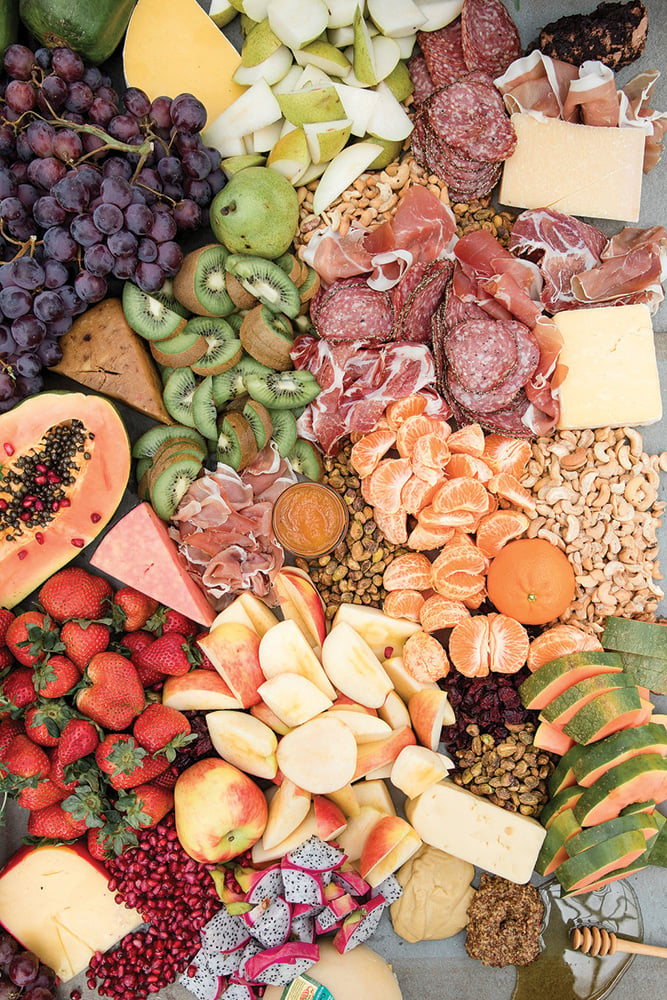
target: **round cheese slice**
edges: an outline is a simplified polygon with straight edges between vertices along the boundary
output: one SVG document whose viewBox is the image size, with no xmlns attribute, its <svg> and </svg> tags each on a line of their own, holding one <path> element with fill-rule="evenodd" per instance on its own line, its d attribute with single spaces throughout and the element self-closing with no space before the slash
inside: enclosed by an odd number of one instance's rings
<svg viewBox="0 0 667 1000">
<path fill-rule="evenodd" d="M 331 941 L 322 941 L 320 945 L 320 959 L 305 973 L 309 978 L 325 986 L 335 1000 L 357 1000 L 362 997 L 366 1000 L 402 1000 L 401 988 L 389 965 L 381 956 L 365 945 L 359 945 L 341 956 Z M 280 1000 L 287 988 L 280 986 L 268 986 L 264 994 L 264 1000 Z"/>
</svg>

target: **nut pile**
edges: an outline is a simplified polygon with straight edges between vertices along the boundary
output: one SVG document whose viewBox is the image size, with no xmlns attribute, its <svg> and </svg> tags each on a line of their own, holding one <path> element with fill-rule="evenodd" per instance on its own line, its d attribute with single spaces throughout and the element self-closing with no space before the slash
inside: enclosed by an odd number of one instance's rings
<svg viewBox="0 0 667 1000">
<path fill-rule="evenodd" d="M 452 780 L 472 792 L 485 797 L 497 805 L 526 816 L 537 816 L 548 799 L 547 780 L 555 768 L 550 754 L 535 747 L 533 743 L 535 728 L 530 722 L 522 725 L 507 725 L 508 733 L 506 739 L 495 739 L 491 733 L 476 733 L 473 737 L 469 748 L 454 751 L 457 767 Z"/>
<path fill-rule="evenodd" d="M 336 490 L 349 508 L 350 523 L 347 535 L 332 553 L 311 561 L 296 558 L 296 565 L 309 573 L 325 604 L 327 620 L 332 620 L 340 603 L 353 603 L 381 607 L 386 595 L 383 585 L 384 570 L 396 556 L 407 551 L 404 547 L 394 545 L 385 540 L 373 517 L 372 510 L 360 494 L 360 479 L 350 462 L 351 442 L 347 441 L 337 456 L 323 456 L 323 481 Z"/>
<path fill-rule="evenodd" d="M 531 520 L 527 536 L 545 538 L 565 551 L 575 571 L 576 587 L 575 601 L 562 620 L 579 626 L 594 634 L 601 634 L 608 614 L 654 622 L 656 606 L 665 594 L 655 581 L 662 578 L 658 565 L 657 533 L 666 504 L 658 499 L 660 470 L 667 470 L 667 452 L 651 456 L 644 452 L 642 436 L 635 428 L 564 431 L 533 441 L 533 455 L 521 480 L 522 485 L 531 490 L 537 501 L 535 511 L 527 512 Z"/>
</svg>

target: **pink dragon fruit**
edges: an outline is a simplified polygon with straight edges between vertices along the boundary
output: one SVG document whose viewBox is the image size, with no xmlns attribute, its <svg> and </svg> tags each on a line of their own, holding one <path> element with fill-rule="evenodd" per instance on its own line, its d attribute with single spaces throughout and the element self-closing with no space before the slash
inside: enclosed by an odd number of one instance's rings
<svg viewBox="0 0 667 1000">
<path fill-rule="evenodd" d="M 403 889 L 398 880 L 394 874 L 390 874 L 384 880 L 371 890 L 371 897 L 373 898 L 380 895 L 384 898 L 387 904 L 391 904 L 399 899 L 403 893 Z"/>
<path fill-rule="evenodd" d="M 203 965 L 197 967 L 196 972 L 191 976 L 186 973 L 180 977 L 180 983 L 199 1000 L 219 1000 L 223 992 L 225 979 L 211 972 Z"/>
<path fill-rule="evenodd" d="M 317 934 L 323 934 L 336 929 L 342 925 L 342 917 L 337 917 L 330 906 L 326 906 L 319 912 L 315 918 L 315 928 Z"/>
<path fill-rule="evenodd" d="M 240 947 L 230 952 L 207 953 L 208 966 L 211 971 L 222 976 L 227 976 L 236 971 L 239 966 L 243 956 L 244 946 Z"/>
<path fill-rule="evenodd" d="M 236 983 L 230 983 L 219 1000 L 256 1000 L 256 995 L 254 991 L 249 985 Z"/>
<path fill-rule="evenodd" d="M 297 941 L 305 943 L 313 943 L 315 939 L 315 918 L 308 912 L 292 918 L 291 936 Z"/>
<path fill-rule="evenodd" d="M 250 886 L 245 898 L 247 902 L 254 904 L 260 902 L 267 897 L 274 899 L 280 896 L 284 896 L 284 888 L 280 864 L 275 864 L 261 871 L 255 872 L 251 878 Z"/>
<path fill-rule="evenodd" d="M 332 873 L 332 881 L 343 888 L 347 892 L 354 896 L 362 896 L 369 892 L 370 886 L 355 870 L 339 869 Z"/>
<path fill-rule="evenodd" d="M 232 978 L 238 981 L 247 978 L 246 969 L 247 962 L 264 950 L 262 945 L 253 938 L 250 938 L 243 951 L 239 965 L 235 973 L 232 974 Z"/>
<path fill-rule="evenodd" d="M 269 948 L 250 958 L 245 964 L 245 974 L 253 981 L 259 984 L 274 985 L 288 985 L 297 976 L 308 970 L 319 958 L 319 945 L 299 942 L 289 942 L 274 948 Z"/>
<path fill-rule="evenodd" d="M 261 901 L 251 910 L 243 915 L 243 919 L 249 928 L 253 937 L 266 948 L 278 946 L 286 941 L 289 937 L 292 921 L 292 913 L 290 903 L 280 896 L 272 900 L 268 897 Z"/>
<path fill-rule="evenodd" d="M 324 886 L 319 872 L 304 869 L 300 866 L 291 863 L 284 859 L 282 863 L 282 877 L 285 889 L 284 896 L 287 901 L 293 903 L 307 903 L 313 905 L 321 905 L 324 901 Z"/>
<path fill-rule="evenodd" d="M 241 918 L 236 915 L 230 915 L 225 908 L 221 908 L 202 930 L 201 935 L 203 945 L 207 952 L 212 953 L 233 951 L 249 941 L 250 935 L 247 928 Z"/>
<path fill-rule="evenodd" d="M 344 852 L 330 844 L 321 840 L 316 836 L 312 836 L 285 855 L 285 861 L 294 866 L 311 871 L 316 871 L 321 873 L 334 870 L 340 867 L 346 858 Z"/>
<path fill-rule="evenodd" d="M 387 904 L 385 898 L 378 895 L 347 916 L 334 936 L 333 942 L 338 951 L 343 954 L 363 942 L 373 934 L 377 927 L 383 912 Z"/>
</svg>

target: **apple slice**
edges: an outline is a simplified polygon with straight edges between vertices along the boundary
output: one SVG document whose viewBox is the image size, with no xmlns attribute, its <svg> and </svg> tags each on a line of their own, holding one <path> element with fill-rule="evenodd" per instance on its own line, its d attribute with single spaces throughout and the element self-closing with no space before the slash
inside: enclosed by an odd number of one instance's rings
<svg viewBox="0 0 667 1000">
<path fill-rule="evenodd" d="M 390 769 L 401 750 L 406 746 L 416 743 L 415 734 L 409 726 L 393 731 L 391 735 L 380 740 L 369 743 L 359 744 L 357 750 L 357 761 L 353 776 L 354 781 L 371 775 L 375 777 L 376 770 L 390 768 L 386 775 L 390 775 Z"/>
<path fill-rule="evenodd" d="M 359 175 L 365 171 L 383 149 L 378 143 L 362 141 L 347 147 L 330 162 L 323 174 L 318 185 L 313 198 L 313 211 L 315 215 L 321 214 L 341 193 L 347 189 Z"/>
<path fill-rule="evenodd" d="M 301 674 L 313 683 L 331 700 L 336 699 L 336 692 L 323 668 L 301 630 L 293 620 L 287 619 L 278 624 L 264 635 L 259 645 L 259 660 L 263 674 L 263 681 L 284 672 Z"/>
<path fill-rule="evenodd" d="M 427 19 L 418 5 L 411 0 L 401 0 L 401 4 L 389 3 L 384 0 L 367 0 L 367 8 L 369 16 L 382 34 L 391 37 L 402 37 L 408 35 L 413 35 L 425 24 Z"/>
<path fill-rule="evenodd" d="M 407 707 L 399 694 L 395 690 L 389 692 L 384 704 L 378 710 L 378 714 L 379 718 L 386 722 L 391 729 L 395 730 L 411 725 L 411 721 Z"/>
<path fill-rule="evenodd" d="M 225 622 L 234 622 L 246 625 L 254 630 L 260 638 L 272 627 L 278 623 L 278 619 L 265 603 L 249 592 L 245 592 L 238 597 L 226 608 L 218 614 L 211 626 L 211 630 Z M 256 161 L 245 164 L 248 166 L 261 165 Z"/>
<path fill-rule="evenodd" d="M 264 847 L 270 850 L 295 831 L 305 819 L 310 811 L 311 801 L 310 793 L 300 788 L 288 779 L 284 779 L 280 786 L 276 789 L 269 802 L 267 824 L 262 837 Z"/>
<path fill-rule="evenodd" d="M 348 783 L 339 789 L 331 792 L 325 796 L 339 807 L 347 818 L 358 815 L 359 811 L 359 805 L 352 785 Z"/>
<path fill-rule="evenodd" d="M 240 709 L 244 706 L 236 699 L 220 675 L 215 671 L 204 669 L 195 669 L 184 675 L 167 677 L 163 687 L 161 700 L 163 704 L 181 711 L 207 711 L 219 709 Z"/>
<path fill-rule="evenodd" d="M 275 577 L 273 587 L 279 602 L 281 610 L 285 618 L 295 621 L 313 648 L 319 650 L 326 635 L 326 622 L 324 605 L 315 585 L 307 574 L 294 567 L 283 567 Z M 304 132 L 308 133 L 304 125 Z"/>
<path fill-rule="evenodd" d="M 352 733 L 345 724 L 332 717 L 320 716 L 292 730 L 281 739 L 277 753 L 278 764 L 284 776 L 303 788 L 315 794 L 326 794 L 341 788 L 350 782 L 355 772 L 357 753 L 357 745 Z"/>
<path fill-rule="evenodd" d="M 357 782 L 352 786 L 359 808 L 370 807 L 385 815 L 391 816 L 396 814 L 396 810 L 386 783 L 380 779 L 366 779 Z"/>
<path fill-rule="evenodd" d="M 425 22 L 421 26 L 420 30 L 427 32 L 436 31 L 450 23 L 460 15 L 463 5 L 464 0 L 417 0 L 418 5 L 425 18 Z"/>
<path fill-rule="evenodd" d="M 320 840 L 326 841 L 336 839 L 347 826 L 347 820 L 341 809 L 327 797 L 320 795 L 313 795 L 313 802 L 318 836 Z"/>
<path fill-rule="evenodd" d="M 339 848 L 346 853 L 348 862 L 358 862 L 361 857 L 364 846 L 370 832 L 377 823 L 385 814 L 370 806 L 363 806 L 356 815 L 348 818 L 348 823 L 346 828 L 340 835 L 338 839 Z"/>
<path fill-rule="evenodd" d="M 385 816 L 375 824 L 368 835 L 364 845 L 359 865 L 360 874 L 373 888 L 405 863 L 422 846 L 422 840 L 412 826 L 405 820 L 397 816 Z"/>
<path fill-rule="evenodd" d="M 331 682 L 344 694 L 362 704 L 372 708 L 378 708 L 383 704 L 389 691 L 393 689 L 393 685 L 373 651 L 363 638 L 348 623 L 342 622 L 334 626 L 324 642 L 322 649 L 322 664 Z"/>
<path fill-rule="evenodd" d="M 271 779 L 276 775 L 277 769 L 276 751 L 278 743 L 275 733 L 261 721 L 246 713 L 234 711 L 222 710 L 206 714 L 206 721 L 212 743 L 217 752 L 224 760 L 251 775 Z"/>
<path fill-rule="evenodd" d="M 279 103 L 265 80 L 260 79 L 250 87 L 204 129 L 202 138 L 206 145 L 212 146 L 220 151 L 222 155 L 232 155 L 222 150 L 228 138 L 239 138 L 280 119 L 282 115 Z"/>
<path fill-rule="evenodd" d="M 285 45 L 294 51 L 299 49 L 312 42 L 326 31 L 329 14 L 326 4 L 321 0 L 310 0 L 306 3 L 301 0 L 269 0 L 267 7 L 267 15 L 271 29 Z"/>
<path fill-rule="evenodd" d="M 347 710 L 343 707 L 338 708 L 334 706 L 327 714 L 331 715 L 348 726 L 353 733 L 358 744 L 372 742 L 390 735 L 391 727 L 377 716 L 353 710 Z"/>
<path fill-rule="evenodd" d="M 357 633 L 361 635 L 381 660 L 400 655 L 407 639 L 416 632 L 421 631 L 421 625 L 406 619 L 393 619 L 377 609 L 349 603 L 343 603 L 339 607 L 333 620 L 334 626 L 343 621 L 348 623 Z"/>
<path fill-rule="evenodd" d="M 260 640 L 256 632 L 247 626 L 234 622 L 223 622 L 197 641 L 199 646 L 213 664 L 234 695 L 245 709 L 262 700 L 257 690 L 265 678 L 261 668 L 259 656 Z"/>
<path fill-rule="evenodd" d="M 274 731 L 277 735 L 284 735 L 292 728 L 288 726 L 263 702 L 261 701 L 254 705 L 250 709 L 250 714 L 261 721 Z"/>
<path fill-rule="evenodd" d="M 308 814 L 298 827 L 277 844 L 270 848 L 265 846 L 262 838 L 256 842 L 251 851 L 252 864 L 259 865 L 282 858 L 288 852 L 292 850 L 311 837 L 317 834 L 317 829 L 314 810 L 311 804 Z"/>
<path fill-rule="evenodd" d="M 377 710 L 360 704 L 352 698 L 349 698 L 341 692 L 337 692 L 337 696 L 331 708 L 331 711 L 336 711 L 340 709 L 361 713 L 377 717 Z"/>
<path fill-rule="evenodd" d="M 454 766 L 450 759 L 423 746 L 407 746 L 400 753 L 393 765 L 390 779 L 393 785 L 403 792 L 410 799 L 414 798 L 446 776 L 450 768 Z"/>
<path fill-rule="evenodd" d="M 289 727 L 299 726 L 325 711 L 333 703 L 320 689 L 303 675 L 286 672 L 278 674 L 266 681 L 258 690 L 262 699 L 277 716 Z"/>
<path fill-rule="evenodd" d="M 382 661 L 383 668 L 392 681 L 396 690 L 405 703 L 409 702 L 410 698 L 418 691 L 425 690 L 439 690 L 436 682 L 423 682 L 416 679 L 408 673 L 403 664 L 403 659 L 399 655 Z"/>
<path fill-rule="evenodd" d="M 440 744 L 442 727 L 455 724 L 455 715 L 445 691 L 438 688 L 419 691 L 412 695 L 408 703 L 408 708 L 413 727 L 419 743 L 435 752 Z"/>
</svg>

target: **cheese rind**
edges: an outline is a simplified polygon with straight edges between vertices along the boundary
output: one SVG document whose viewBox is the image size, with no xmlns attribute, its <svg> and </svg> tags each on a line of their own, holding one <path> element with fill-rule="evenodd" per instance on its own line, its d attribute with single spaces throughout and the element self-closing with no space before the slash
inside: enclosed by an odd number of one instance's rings
<svg viewBox="0 0 667 1000">
<path fill-rule="evenodd" d="M 104 870 L 94 862 L 83 848 L 60 845 L 40 847 L 18 853 L 0 876 L 0 922 L 23 946 L 36 954 L 42 962 L 52 968 L 60 979 L 66 982 L 85 969 L 96 951 L 104 952 L 125 935 L 140 926 L 143 921 L 139 913 L 116 903 Z"/>
<path fill-rule="evenodd" d="M 539 119 L 529 114 L 512 114 L 511 119 L 517 135 L 517 144 L 514 154 L 505 161 L 499 197 L 502 204 L 529 209 L 547 208 L 573 215 L 635 222 L 639 220 L 643 169 L 644 135 L 642 129 L 601 127 L 566 122 L 558 119 Z"/>
<path fill-rule="evenodd" d="M 517 813 L 512 813 L 462 788 L 447 778 L 406 803 L 405 809 L 408 819 L 424 842 L 471 864 L 520 884 L 530 880 L 546 831 L 537 821 Z"/>
<path fill-rule="evenodd" d="M 564 341 L 558 363 L 567 367 L 567 373 L 559 388 L 560 406 L 559 429 L 569 429 L 645 425 L 661 420 L 662 408 L 659 378 L 650 312 L 644 304 L 568 310 L 555 315 L 554 319 Z"/>
</svg>

